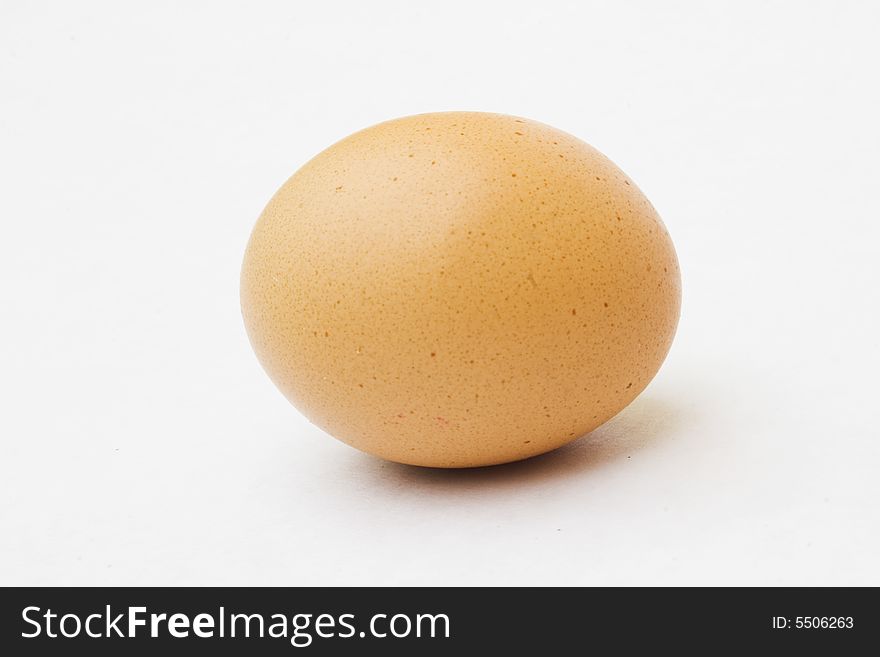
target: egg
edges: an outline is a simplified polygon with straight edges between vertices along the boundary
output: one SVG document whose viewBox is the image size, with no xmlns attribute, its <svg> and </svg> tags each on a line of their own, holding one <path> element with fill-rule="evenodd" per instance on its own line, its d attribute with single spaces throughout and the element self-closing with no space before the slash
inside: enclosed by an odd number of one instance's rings
<svg viewBox="0 0 880 657">
<path fill-rule="evenodd" d="M 311 422 L 338 439 L 370 454 L 401 463 L 448 468 L 483 466 L 524 459 L 552 450 L 590 432 L 626 407 L 650 383 L 668 352 L 678 322 L 681 290 L 679 266 L 670 236 L 655 209 L 627 175 L 594 148 L 569 134 L 532 120 L 492 113 L 453 112 L 416 115 L 382 123 L 351 135 L 314 157 L 283 184 L 259 217 L 246 249 L 241 276 L 241 307 L 248 336 L 262 366 L 280 390 Z"/>
</svg>

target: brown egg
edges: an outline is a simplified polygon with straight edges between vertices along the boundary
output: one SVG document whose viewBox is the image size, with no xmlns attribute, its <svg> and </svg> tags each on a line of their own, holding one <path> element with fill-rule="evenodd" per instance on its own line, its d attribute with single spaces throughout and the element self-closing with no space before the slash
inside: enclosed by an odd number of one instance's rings
<svg viewBox="0 0 880 657">
<path fill-rule="evenodd" d="M 456 112 L 413 116 L 383 123 L 352 135 L 314 157 L 281 187 L 257 221 L 245 254 L 241 285 L 242 314 L 256 355 L 276 385 L 306 417 L 333 436 L 357 448 L 396 462 L 439 467 L 473 467 L 513 461 L 550 451 L 598 427 L 629 404 L 656 374 L 670 346 L 680 312 L 680 274 L 672 242 L 656 211 L 631 180 L 607 158 L 575 137 L 534 121 L 499 114 Z"/>
</svg>

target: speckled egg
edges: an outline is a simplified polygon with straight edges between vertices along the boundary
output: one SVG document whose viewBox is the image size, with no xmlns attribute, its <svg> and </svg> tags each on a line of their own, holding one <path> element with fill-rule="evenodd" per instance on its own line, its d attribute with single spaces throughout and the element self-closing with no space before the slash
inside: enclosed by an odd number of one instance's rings
<svg viewBox="0 0 880 657">
<path fill-rule="evenodd" d="M 593 430 L 623 409 L 645 388 L 664 360 L 676 329 L 680 305 L 680 273 L 671 239 L 655 209 L 629 178 L 607 158 L 577 138 L 535 121 L 499 114 L 456 112 L 412 116 L 383 123 L 350 136 L 311 159 L 282 186 L 260 216 L 246 250 L 241 279 L 241 304 L 247 331 L 259 360 L 279 389 L 309 420 L 333 436 L 361 450 L 396 462 L 437 467 L 469 467 L 503 463 L 545 453 Z"/>
</svg>

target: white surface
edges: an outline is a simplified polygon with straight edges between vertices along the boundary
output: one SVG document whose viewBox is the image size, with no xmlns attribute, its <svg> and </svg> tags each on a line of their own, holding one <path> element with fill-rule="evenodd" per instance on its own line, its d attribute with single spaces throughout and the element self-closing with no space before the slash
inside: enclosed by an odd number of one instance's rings
<svg viewBox="0 0 880 657">
<path fill-rule="evenodd" d="M 6 1 L 0 9 L 0 309 L 0 523 L 0 584 L 880 584 L 880 442 L 878 438 L 880 145 L 876 3 L 478 3 L 32 3 Z M 488 110 L 529 116 L 578 135 L 607 154 L 637 181 L 665 219 L 678 249 L 684 280 L 683 314 L 676 342 L 659 376 L 635 403 L 605 427 L 557 453 L 511 466 L 460 472 L 422 470 L 380 462 L 335 441 L 307 423 L 275 390 L 250 352 L 238 310 L 238 270 L 251 225 L 276 188 L 313 154 L 356 129 L 399 115 L 449 109 Z"/>
</svg>

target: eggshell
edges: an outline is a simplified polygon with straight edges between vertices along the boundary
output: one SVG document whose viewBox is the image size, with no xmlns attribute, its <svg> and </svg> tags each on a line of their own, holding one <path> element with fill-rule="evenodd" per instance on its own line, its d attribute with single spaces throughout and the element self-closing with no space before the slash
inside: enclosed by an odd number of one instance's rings
<svg viewBox="0 0 880 657">
<path fill-rule="evenodd" d="M 317 155 L 284 184 L 261 214 L 246 250 L 241 279 L 241 302 L 246 328 L 258 358 L 276 385 L 307 418 L 336 438 L 369 453 L 397 462 L 438 467 L 484 466 L 522 459 L 552 450 L 596 428 L 627 406 L 652 379 L 668 352 L 680 313 L 680 273 L 672 242 L 658 214 L 632 181 L 606 157 L 577 138 L 538 122 L 499 114 L 453 112 L 412 116 L 383 123 L 354 134 Z"/>
</svg>

